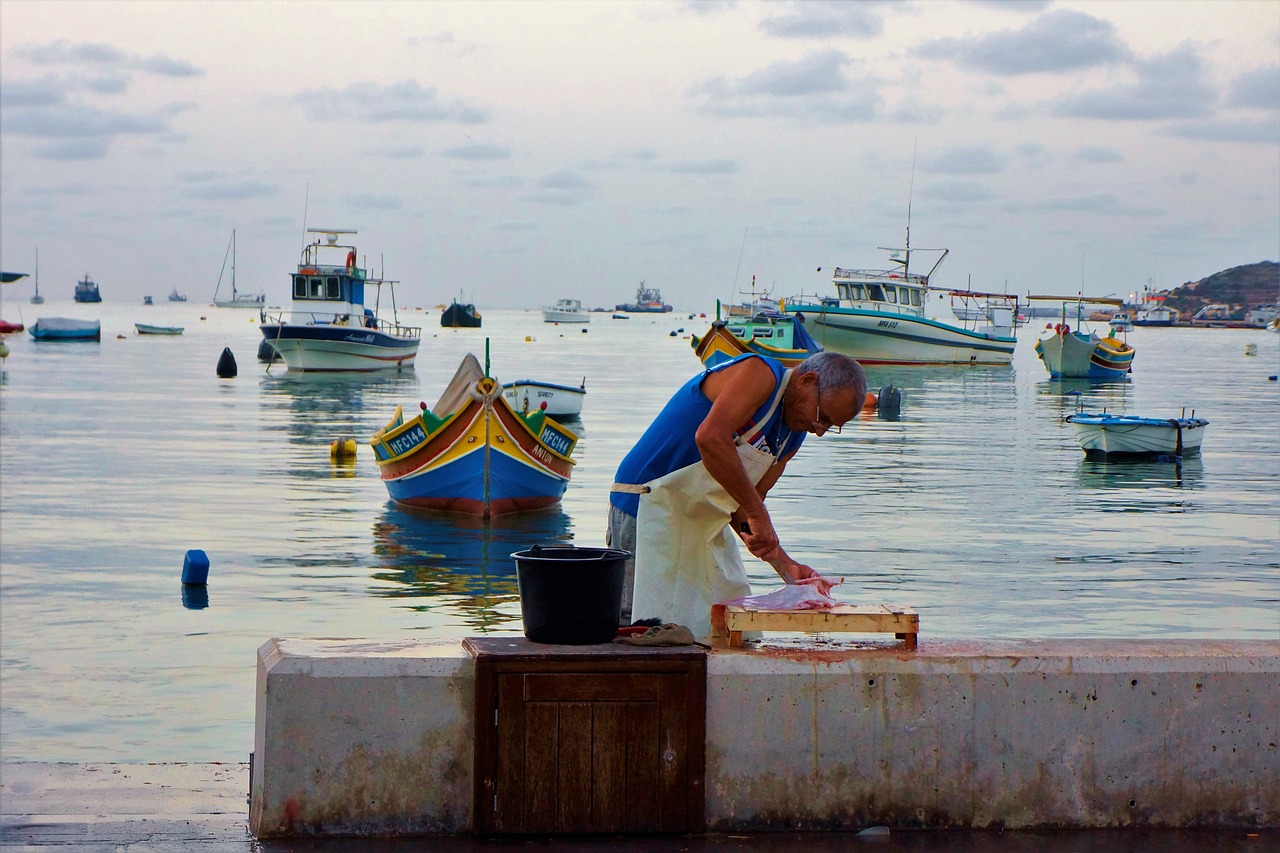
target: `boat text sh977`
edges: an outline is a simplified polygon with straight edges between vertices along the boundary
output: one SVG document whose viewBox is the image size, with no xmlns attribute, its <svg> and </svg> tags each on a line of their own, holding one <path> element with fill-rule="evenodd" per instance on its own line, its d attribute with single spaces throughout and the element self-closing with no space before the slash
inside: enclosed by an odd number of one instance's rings
<svg viewBox="0 0 1280 853">
<path fill-rule="evenodd" d="M 399 370 L 413 367 L 421 339 L 421 327 L 401 325 L 395 311 L 394 288 L 396 281 L 371 277 L 358 265 L 355 245 L 337 243 L 340 235 L 355 235 L 355 230 L 333 229 L 308 229 L 308 233 L 325 235 L 324 243 L 318 238 L 304 247 L 300 264 L 292 275 L 292 301 L 290 314 L 261 312 L 261 332 L 291 371 L 360 371 Z M 376 314 L 384 286 L 391 304 L 392 319 L 386 320 Z"/>
</svg>

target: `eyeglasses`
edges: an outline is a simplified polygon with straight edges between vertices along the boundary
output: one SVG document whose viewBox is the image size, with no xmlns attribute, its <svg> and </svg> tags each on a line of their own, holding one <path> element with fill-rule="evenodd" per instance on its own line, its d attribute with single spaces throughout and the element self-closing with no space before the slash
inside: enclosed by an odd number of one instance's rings
<svg viewBox="0 0 1280 853">
<path fill-rule="evenodd" d="M 842 425 L 836 424 L 822 412 L 820 400 L 816 408 L 815 425 L 820 428 L 822 432 L 833 431 L 837 434 L 841 434 Z"/>
</svg>

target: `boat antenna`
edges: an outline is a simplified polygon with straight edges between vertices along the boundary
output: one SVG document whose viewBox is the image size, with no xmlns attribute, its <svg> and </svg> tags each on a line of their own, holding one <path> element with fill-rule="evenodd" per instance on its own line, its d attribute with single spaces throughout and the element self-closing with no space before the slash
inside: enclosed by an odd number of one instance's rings
<svg viewBox="0 0 1280 853">
<path fill-rule="evenodd" d="M 737 283 L 739 276 L 741 264 L 745 249 L 745 242 L 746 242 L 749 229 L 744 228 L 744 234 L 742 243 L 740 248 L 740 252 L 733 282 L 733 288 L 731 294 L 731 299 L 735 293 L 736 294 Z"/>
<path fill-rule="evenodd" d="M 306 189 L 304 195 L 304 205 L 303 226 L 304 230 L 303 241 L 304 244 L 308 242 L 307 233 L 307 219 L 309 203 L 309 181 L 306 185 Z"/>
<path fill-rule="evenodd" d="M 909 272 L 910 254 L 910 232 L 912 209 L 912 205 L 914 186 L 914 174 L 916 166 L 918 139 L 913 141 L 913 149 L 912 164 L 909 183 L 908 212 L 906 230 L 905 252 L 903 266 L 903 274 L 905 278 Z"/>
</svg>

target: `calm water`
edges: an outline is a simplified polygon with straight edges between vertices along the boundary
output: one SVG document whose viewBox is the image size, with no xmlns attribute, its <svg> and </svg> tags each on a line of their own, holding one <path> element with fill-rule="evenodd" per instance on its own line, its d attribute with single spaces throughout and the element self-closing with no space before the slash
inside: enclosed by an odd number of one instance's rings
<svg viewBox="0 0 1280 853">
<path fill-rule="evenodd" d="M 449 637 L 521 630 L 511 551 L 554 539 L 601 546 L 608 486 L 619 459 L 676 386 L 700 367 L 684 335 L 707 326 L 686 316 L 617 320 L 596 314 L 587 332 L 543 324 L 538 312 L 486 312 L 482 330 L 440 330 L 434 309 L 420 313 L 427 332 L 416 373 L 372 379 L 296 377 L 257 363 L 258 332 L 253 313 L 194 305 L 7 304 L 0 311 L 7 320 L 63 315 L 102 318 L 102 343 L 40 344 L 12 335 L 0 393 L 0 702 L 0 754 L 6 760 L 142 761 L 243 760 L 252 746 L 256 649 L 270 636 Z M 843 601 L 912 604 L 926 638 L 1049 637 L 1276 638 L 1280 636 L 1280 388 L 1280 336 L 1259 331 L 1138 329 L 1129 336 L 1138 350 L 1132 380 L 1118 385 L 1051 382 L 1033 353 L 1034 329 L 1023 330 L 1013 367 L 996 369 L 872 369 L 872 387 L 892 382 L 904 390 L 900 421 L 867 419 L 806 446 L 769 501 L 785 544 L 795 556 L 848 581 L 836 593 Z M 560 509 L 490 525 L 405 512 L 390 506 L 365 440 L 401 404 L 433 403 L 466 350 L 481 356 L 488 336 L 495 377 L 587 384 L 576 474 Z M 1062 420 L 1082 397 L 1087 407 L 1165 417 L 1192 408 L 1210 421 L 1202 457 L 1181 464 L 1087 462 Z M 206 603 L 184 599 L 180 576 L 186 550 L 204 548 L 212 562 Z M 360 442 L 354 469 L 331 468 L 327 445 L 345 435 Z M 186 326 L 182 338 L 140 338 L 132 332 L 135 321 Z M 221 380 L 214 369 L 224 346 L 239 362 L 239 378 Z M 766 565 L 751 564 L 757 590 L 777 581 Z"/>
</svg>

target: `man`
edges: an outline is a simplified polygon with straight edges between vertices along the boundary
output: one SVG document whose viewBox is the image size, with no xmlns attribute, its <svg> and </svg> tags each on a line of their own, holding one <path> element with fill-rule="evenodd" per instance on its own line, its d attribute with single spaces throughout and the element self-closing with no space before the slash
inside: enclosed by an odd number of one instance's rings
<svg viewBox="0 0 1280 853">
<path fill-rule="evenodd" d="M 622 620 L 655 618 L 688 626 L 696 637 L 710 634 L 710 605 L 751 593 L 735 538 L 740 537 L 752 554 L 769 563 L 786 583 L 809 582 L 826 592 L 832 585 L 808 566 L 793 560 L 782 547 L 763 500 L 809 432 L 820 436 L 857 416 L 866 397 L 866 378 L 858 362 L 842 354 L 822 352 L 789 370 L 776 360 L 752 353 L 700 373 L 680 388 L 621 463 L 611 493 L 607 544 L 634 552 L 634 561 L 628 564 Z"/>
</svg>

